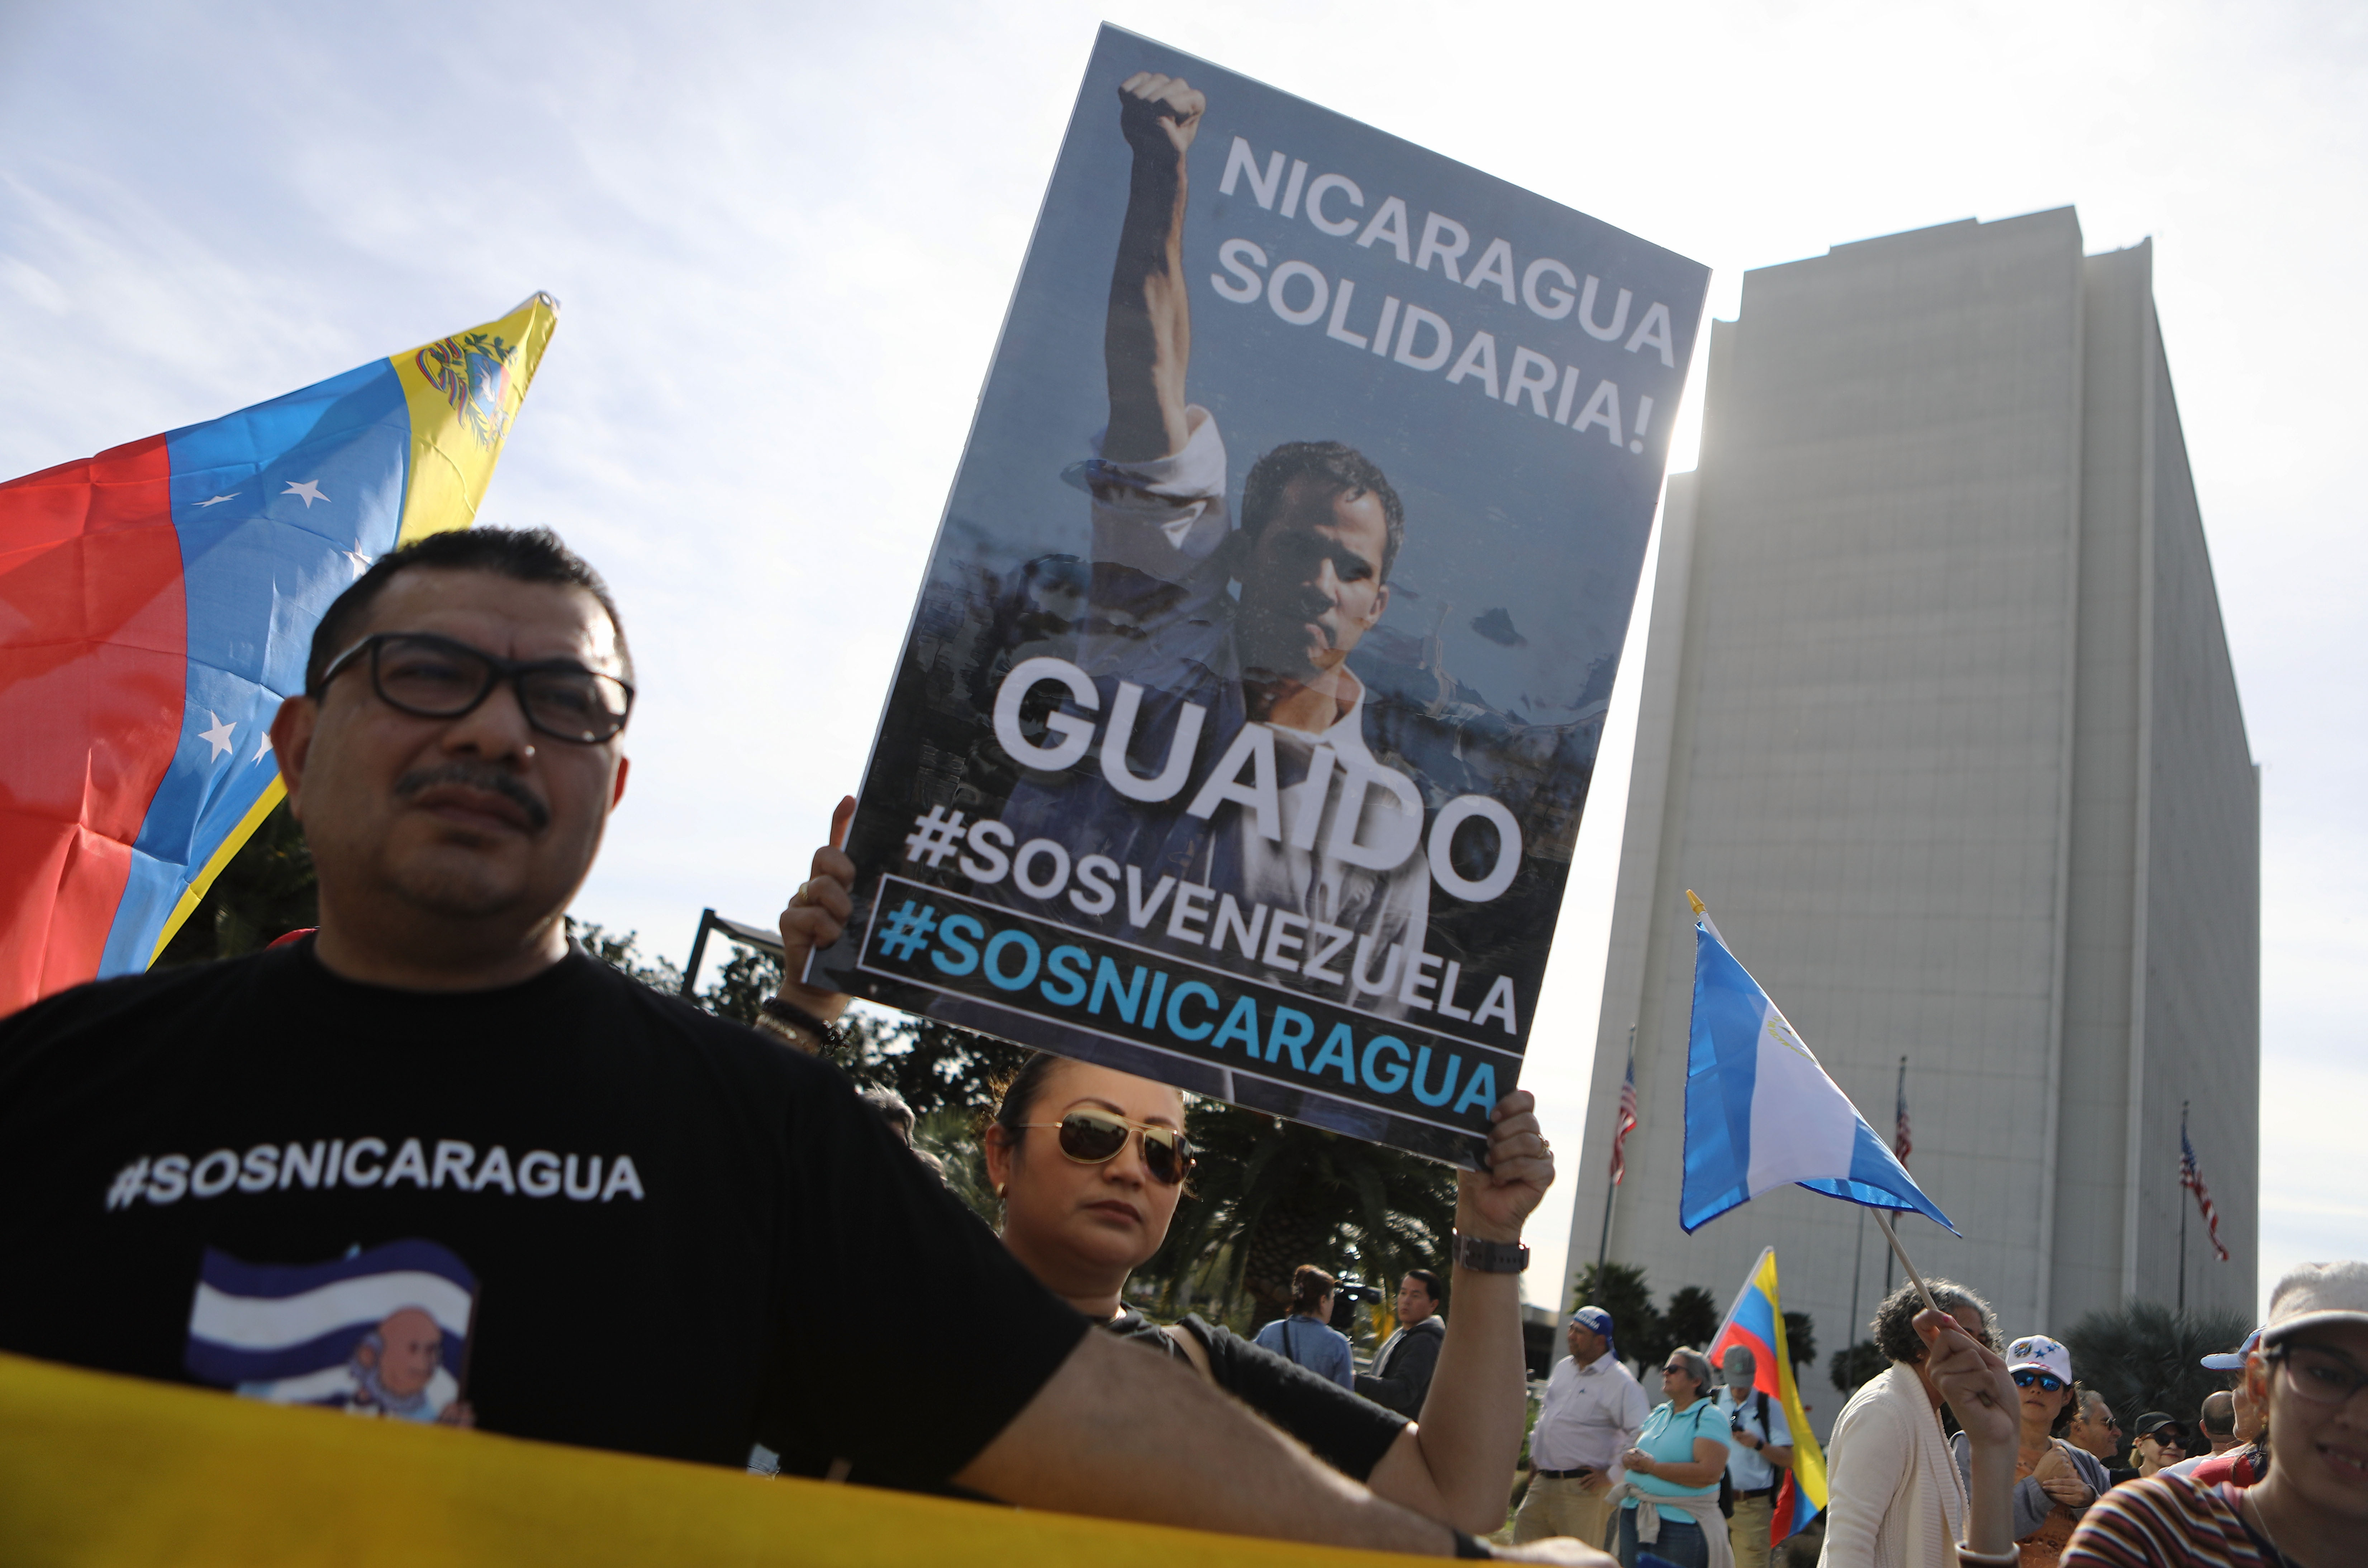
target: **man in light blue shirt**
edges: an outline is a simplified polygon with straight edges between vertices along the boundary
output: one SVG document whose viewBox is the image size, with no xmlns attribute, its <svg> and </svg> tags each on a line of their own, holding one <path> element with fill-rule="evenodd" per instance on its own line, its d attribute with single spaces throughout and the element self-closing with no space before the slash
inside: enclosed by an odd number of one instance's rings
<svg viewBox="0 0 2368 1568">
<path fill-rule="evenodd" d="M 1302 1265 L 1293 1271 L 1291 1314 L 1267 1324 L 1256 1335 L 1254 1343 L 1354 1392 L 1355 1379 L 1350 1344 L 1345 1335 L 1328 1326 L 1338 1280 L 1315 1265 Z"/>
<path fill-rule="evenodd" d="M 1734 1511 L 1728 1521 L 1729 1539 L 1736 1568 L 1764 1568 L 1769 1559 L 1773 1499 L 1793 1460 L 1792 1436 L 1782 1403 L 1754 1388 L 1757 1361 L 1749 1349 L 1736 1345 L 1725 1351 L 1722 1366 L 1725 1382 L 1716 1402 L 1729 1426 L 1726 1438 L 1731 1453 L 1726 1472 L 1734 1494 Z"/>
</svg>

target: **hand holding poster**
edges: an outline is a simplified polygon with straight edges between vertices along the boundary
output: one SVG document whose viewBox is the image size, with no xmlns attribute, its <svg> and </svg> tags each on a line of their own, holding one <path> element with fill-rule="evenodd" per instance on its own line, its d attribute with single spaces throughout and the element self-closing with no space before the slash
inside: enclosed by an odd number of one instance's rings
<svg viewBox="0 0 2368 1568">
<path fill-rule="evenodd" d="M 1554 203 L 1194 59 L 1107 27 L 1099 35 L 935 548 L 848 844 L 860 873 L 848 935 L 809 965 L 814 982 L 1325 1127 L 1470 1165 L 1522 1059 L 1707 282 L 1707 269 Z"/>
</svg>

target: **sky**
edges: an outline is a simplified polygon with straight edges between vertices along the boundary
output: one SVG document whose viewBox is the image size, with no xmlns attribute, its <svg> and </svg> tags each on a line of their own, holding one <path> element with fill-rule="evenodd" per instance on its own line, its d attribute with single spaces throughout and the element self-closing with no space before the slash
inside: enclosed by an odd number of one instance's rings
<svg viewBox="0 0 2368 1568">
<path fill-rule="evenodd" d="M 2362 636 L 2368 563 L 2356 272 L 2368 241 L 2368 10 L 2354 4 L 1588 4 L 814 5 L 55 3 L 0 0 L 0 476 L 16 475 L 241 407 L 497 315 L 537 289 L 563 301 L 563 319 L 485 504 L 485 521 L 555 528 L 603 570 L 621 600 L 641 674 L 630 793 L 575 912 L 680 960 L 703 907 L 768 924 L 862 767 L 905 622 L 1098 21 L 1110 20 L 1430 147 L 1711 265 L 1713 314 L 1733 316 L 1744 271 L 1906 228 L 2076 204 L 2090 252 L 2154 239 L 2156 294 L 2262 790 L 2262 1290 L 2300 1258 L 2368 1255 L 2368 1209 L 2352 1155 L 2368 1085 L 2353 994 L 2368 956 L 2368 832 L 2356 804 L 2368 759 Z M 1622 682 L 1525 1077 L 1566 1158 L 1580 1145 L 1591 1051 L 1634 686 Z M 1561 1279 L 1569 1182 L 1531 1223 L 1536 1300 Z M 1691 466 L 1699 404 L 1688 396 L 1672 463 Z"/>
</svg>

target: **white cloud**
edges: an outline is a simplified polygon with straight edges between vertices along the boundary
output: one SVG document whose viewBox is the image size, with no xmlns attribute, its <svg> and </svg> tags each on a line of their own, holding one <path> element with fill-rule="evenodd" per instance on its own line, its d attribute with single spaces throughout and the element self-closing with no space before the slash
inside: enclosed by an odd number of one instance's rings
<svg viewBox="0 0 2368 1568">
<path fill-rule="evenodd" d="M 0 330 L 13 369 L 0 388 L 0 473 L 19 473 L 258 400 L 495 313 L 539 287 L 567 307 L 486 515 L 559 528 L 603 565 L 621 596 L 645 677 L 632 792 L 580 908 L 679 957 L 702 904 L 764 920 L 798 877 L 832 800 L 856 781 L 918 575 L 1101 6 L 413 5 L 397 9 L 152 3 L 9 11 L 0 24 Z M 2316 1198 L 2341 1151 L 2326 1119 L 2360 1102 L 2349 1001 L 2362 966 L 2368 840 L 2355 801 L 2368 759 L 2361 666 L 2362 319 L 2351 307 L 2368 176 L 2357 107 L 2368 19 L 2358 6 L 1728 4 L 1614 7 L 1225 4 L 1115 6 L 1111 18 L 1537 189 L 1716 266 L 1713 309 L 1732 314 L 1743 270 L 1921 223 L 2078 203 L 2092 249 L 2157 237 L 2157 291 L 2264 790 L 2265 1241 L 2368 1256 L 2368 1221 Z M 1583 1056 L 1594 1018 L 1583 943 L 1572 946 L 1546 996 L 1561 1052 Z M 1584 1091 L 1544 1074 L 1568 1151 Z"/>
</svg>

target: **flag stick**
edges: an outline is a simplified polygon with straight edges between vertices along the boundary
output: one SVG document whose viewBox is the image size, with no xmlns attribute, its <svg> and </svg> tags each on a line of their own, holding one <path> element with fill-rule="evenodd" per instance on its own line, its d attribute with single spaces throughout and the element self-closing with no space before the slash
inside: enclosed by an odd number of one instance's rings
<svg viewBox="0 0 2368 1568">
<path fill-rule="evenodd" d="M 1887 1210 L 1878 1207 L 1873 1210 L 1876 1221 L 1891 1248 L 1927 1308 L 1936 1312 L 1940 1310 L 1925 1281 L 1907 1256 L 1896 1237 Z"/>
</svg>

